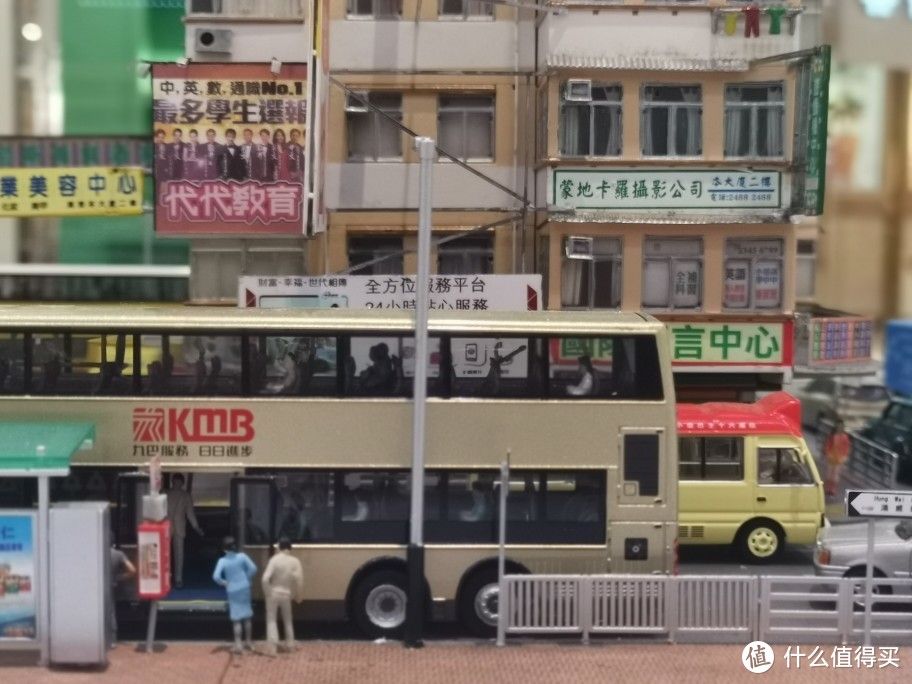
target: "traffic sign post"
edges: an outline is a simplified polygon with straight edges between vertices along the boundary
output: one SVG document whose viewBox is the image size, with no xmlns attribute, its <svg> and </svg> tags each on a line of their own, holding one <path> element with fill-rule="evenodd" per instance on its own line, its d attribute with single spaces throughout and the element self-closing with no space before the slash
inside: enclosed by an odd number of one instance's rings
<svg viewBox="0 0 912 684">
<path fill-rule="evenodd" d="M 848 517 L 866 517 L 868 521 L 868 529 L 865 598 L 865 617 L 864 622 L 865 646 L 870 646 L 871 638 L 872 605 L 873 589 L 873 565 L 875 518 L 912 518 L 912 492 L 881 491 L 847 490 L 845 499 L 846 513 Z"/>
<path fill-rule="evenodd" d="M 846 494 L 846 513 L 848 517 L 889 518 L 912 518 L 912 492 L 882 491 L 848 490 Z"/>
</svg>

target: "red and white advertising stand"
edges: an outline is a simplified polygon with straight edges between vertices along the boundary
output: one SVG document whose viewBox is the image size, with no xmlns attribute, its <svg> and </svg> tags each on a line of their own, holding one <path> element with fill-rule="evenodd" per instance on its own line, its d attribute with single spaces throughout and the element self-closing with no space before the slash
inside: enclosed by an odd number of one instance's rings
<svg viewBox="0 0 912 684">
<path fill-rule="evenodd" d="M 143 522 L 139 525 L 137 537 L 138 555 L 138 592 L 140 599 L 151 600 L 146 647 L 146 653 L 154 652 L 154 641 L 159 601 L 170 593 L 171 559 L 171 535 L 170 522 L 167 517 L 167 497 L 161 493 L 161 460 L 156 457 L 150 463 L 150 494 L 143 497 Z"/>
</svg>

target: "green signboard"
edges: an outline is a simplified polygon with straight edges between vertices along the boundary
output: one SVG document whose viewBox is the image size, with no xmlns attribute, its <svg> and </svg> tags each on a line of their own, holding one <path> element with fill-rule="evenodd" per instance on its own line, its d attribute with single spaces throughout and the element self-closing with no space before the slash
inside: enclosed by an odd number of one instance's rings
<svg viewBox="0 0 912 684">
<path fill-rule="evenodd" d="M 810 100 L 808 130 L 808 159 L 805 188 L 805 203 L 807 215 L 822 215 L 825 195 L 825 186 L 830 68 L 831 62 L 831 46 L 820 46 L 811 59 L 810 72 Z"/>
<path fill-rule="evenodd" d="M 786 365 L 791 364 L 791 344 L 787 336 L 791 334 L 791 323 L 774 322 L 764 323 L 727 323 L 707 322 L 679 323 L 667 323 L 672 347 L 672 363 L 678 371 L 680 366 L 699 366 L 704 371 L 708 365 L 722 368 L 731 366 Z"/>
</svg>

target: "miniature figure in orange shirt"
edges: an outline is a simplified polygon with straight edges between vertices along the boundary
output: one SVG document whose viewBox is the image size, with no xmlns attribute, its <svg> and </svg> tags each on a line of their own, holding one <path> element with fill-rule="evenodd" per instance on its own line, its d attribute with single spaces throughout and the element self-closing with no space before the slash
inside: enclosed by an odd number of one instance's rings
<svg viewBox="0 0 912 684">
<path fill-rule="evenodd" d="M 840 476 L 841 470 L 848 458 L 850 449 L 850 440 L 848 435 L 844 430 L 844 425 L 841 420 L 836 422 L 833 433 L 827 439 L 824 446 L 824 451 L 827 461 L 826 493 L 830 495 L 836 495 Z"/>
</svg>

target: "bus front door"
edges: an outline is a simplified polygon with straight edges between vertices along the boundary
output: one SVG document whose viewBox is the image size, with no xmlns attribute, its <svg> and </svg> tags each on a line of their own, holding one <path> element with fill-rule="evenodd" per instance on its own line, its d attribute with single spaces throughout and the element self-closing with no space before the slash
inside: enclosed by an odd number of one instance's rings
<svg viewBox="0 0 912 684">
<path fill-rule="evenodd" d="M 247 553 L 262 572 L 276 542 L 277 488 L 274 477 L 234 477 L 231 482 L 230 502 L 232 534 L 236 540 L 239 548 Z"/>
</svg>

